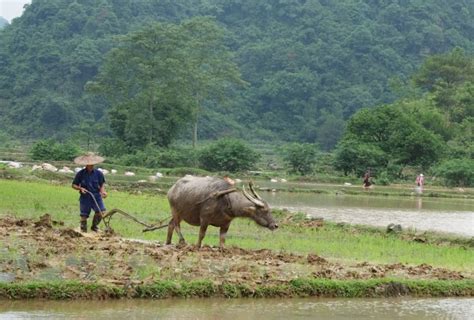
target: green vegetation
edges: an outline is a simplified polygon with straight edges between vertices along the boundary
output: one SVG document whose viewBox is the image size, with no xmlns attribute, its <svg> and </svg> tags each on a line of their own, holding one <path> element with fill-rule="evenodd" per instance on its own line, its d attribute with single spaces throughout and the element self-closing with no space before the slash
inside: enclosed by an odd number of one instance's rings
<svg viewBox="0 0 474 320">
<path fill-rule="evenodd" d="M 212 280 L 204 280 L 180 282 L 176 281 L 158 281 L 149 285 L 137 285 L 128 289 L 108 285 L 72 282 L 51 283 L 45 282 L 21 284 L 6 284 L 0 283 L 0 299 L 31 299 L 35 298 L 57 300 L 84 299 L 104 299 L 137 298 L 159 299 L 176 297 L 183 298 L 211 297 L 244 298 L 305 297 L 311 296 L 356 298 L 367 297 L 395 297 L 408 295 L 423 297 L 463 296 L 468 297 L 473 295 L 474 282 L 470 280 L 452 282 L 444 281 L 410 280 L 406 281 L 392 280 L 371 280 L 343 281 L 323 279 L 297 279 L 288 284 L 275 286 L 261 285 L 252 288 L 245 285 L 228 283 L 220 285 L 213 284 Z"/>
<path fill-rule="evenodd" d="M 239 0 L 143 1 L 82 0 L 78 1 L 55 0 L 51 1 L 33 1 L 22 15 L 0 32 L 0 97 L 1 127 L 12 135 L 25 138 L 65 137 L 81 131 L 85 123 L 107 122 L 108 102 L 85 91 L 84 86 L 103 70 L 106 54 L 115 48 L 126 49 L 112 40 L 117 35 L 144 35 L 144 28 L 157 22 L 174 30 L 184 26 L 183 21 L 204 16 L 213 16 L 219 29 L 224 35 L 224 43 L 235 57 L 234 61 L 249 86 L 229 103 L 231 108 L 225 108 L 214 93 L 208 91 L 206 75 L 190 61 L 185 61 L 195 75 L 203 75 L 196 84 L 204 96 L 195 96 L 193 101 L 185 101 L 203 108 L 198 122 L 200 139 L 215 139 L 223 133 L 237 137 L 319 143 L 324 150 L 332 149 L 343 133 L 345 121 L 360 108 L 392 102 L 404 92 L 391 90 L 390 86 L 407 80 L 421 64 L 426 56 L 448 52 L 458 45 L 468 54 L 474 53 L 472 18 L 473 6 L 471 2 L 456 3 L 438 0 L 388 3 L 369 0 L 336 2 L 326 1 L 268 1 L 264 3 L 247 3 Z M 145 95 L 135 96 L 141 103 L 128 106 L 140 109 L 142 115 L 149 113 L 150 83 L 136 89 Z M 183 129 L 186 135 L 192 135 L 194 117 Z M 166 60 L 164 51 L 157 51 L 157 65 Z M 173 101 L 172 110 L 183 110 L 183 101 Z M 199 43 L 182 42 L 183 38 L 175 38 L 188 49 Z M 189 96 L 189 85 L 183 83 L 184 93 Z M 175 79 L 179 76 L 175 72 L 165 75 Z M 419 80 L 423 87 L 429 88 L 425 80 Z M 146 129 L 150 127 L 148 118 L 144 118 Z M 157 138 L 163 144 L 167 135 Z M 101 136 L 112 133 L 109 127 Z M 154 92 L 161 97 L 167 92 Z M 165 133 L 162 127 L 155 129 Z M 142 54 L 139 59 L 146 62 Z M 196 39 L 204 39 L 197 34 Z"/>
<path fill-rule="evenodd" d="M 72 161 L 75 157 L 79 155 L 80 151 L 78 147 L 70 143 L 58 143 L 52 140 L 38 140 L 32 147 L 30 151 L 31 153 L 31 158 L 34 160 L 50 160 L 59 161 L 63 160 L 68 161 Z"/>
<path fill-rule="evenodd" d="M 303 144 L 296 143 L 292 143 L 282 147 L 283 160 L 288 166 L 290 168 L 290 172 L 299 174 L 304 175 L 311 174 L 314 170 L 313 166 L 315 165 L 316 161 L 316 157 L 318 153 L 318 149 L 316 145 L 307 143 Z"/>
<path fill-rule="evenodd" d="M 474 186 L 474 159 L 454 159 L 443 162 L 436 170 L 439 175 L 444 178 L 445 184 L 449 186 Z"/>
<path fill-rule="evenodd" d="M 437 172 L 444 178 L 447 185 L 472 186 L 471 165 L 473 155 L 472 138 L 472 128 L 474 124 L 473 94 L 474 74 L 474 59 L 458 48 L 449 53 L 428 58 L 412 79 L 416 86 L 415 89 L 430 90 L 420 97 L 408 97 L 391 104 L 370 109 L 366 108 L 358 111 L 348 122 L 346 131 L 335 152 L 335 167 L 347 173 L 361 174 L 365 168 L 373 168 L 377 174 L 382 174 L 388 179 L 401 178 L 403 169 L 408 166 L 417 167 L 424 171 L 443 161 Z M 456 172 L 452 170 L 452 165 L 460 165 Z M 467 178 L 460 178 L 465 173 Z"/>
<path fill-rule="evenodd" d="M 469 3 L 455 4 L 434 0 L 424 4 L 418 1 L 400 4 L 388 4 L 368 0 L 331 3 L 320 1 L 271 1 L 265 4 L 244 4 L 239 1 L 150 1 L 75 1 L 56 0 L 48 2 L 32 2 L 21 17 L 0 31 L 0 75 L 0 146 L 13 146 L 13 136 L 22 143 L 47 138 L 78 145 L 85 150 L 99 150 L 116 164 L 152 167 L 163 166 L 233 171 L 250 169 L 257 171 L 276 168 L 304 175 L 359 175 L 370 167 L 376 182 L 385 185 L 413 178 L 420 172 L 447 185 L 471 186 L 473 179 L 453 179 L 440 164 L 455 159 L 464 164 L 473 158 L 474 46 L 471 38 L 473 5 Z M 241 166 L 230 164 L 236 159 L 218 159 L 219 165 L 197 161 L 211 148 L 204 145 L 222 137 L 237 137 L 249 143 L 248 152 L 261 154 L 262 161 Z M 305 143 L 330 153 L 325 162 L 315 159 Z M 49 152 L 38 147 L 36 159 L 59 159 L 59 152 Z M 286 153 L 279 157 L 278 146 L 295 143 Z M 196 147 L 198 138 L 205 142 L 202 150 Z M 189 148 L 191 135 L 194 152 Z"/>
<path fill-rule="evenodd" d="M 191 120 L 194 126 L 193 145 L 196 145 L 198 120 L 201 115 L 203 106 L 214 102 L 231 92 L 232 85 L 242 82 L 236 66 L 232 61 L 230 52 L 223 42 L 223 32 L 213 20 L 206 18 L 196 18 L 182 22 L 178 25 L 160 23 L 152 24 L 119 39 L 115 48 L 110 51 L 95 81 L 87 84 L 88 88 L 106 97 L 111 107 L 110 112 L 111 128 L 116 137 L 122 141 L 131 149 L 140 149 L 148 145 L 167 147 L 175 139 L 182 126 Z"/>
<path fill-rule="evenodd" d="M 229 138 L 224 139 L 221 139 L 207 146 L 200 151 L 198 156 L 202 167 L 210 171 L 218 171 L 241 172 L 247 170 L 252 169 L 261 156 L 240 140 Z"/>
</svg>

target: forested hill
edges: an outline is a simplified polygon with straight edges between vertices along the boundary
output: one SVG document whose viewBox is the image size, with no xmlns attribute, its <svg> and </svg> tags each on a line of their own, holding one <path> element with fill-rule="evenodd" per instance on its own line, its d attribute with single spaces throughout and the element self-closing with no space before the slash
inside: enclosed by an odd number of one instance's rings
<svg viewBox="0 0 474 320">
<path fill-rule="evenodd" d="M 346 120 L 359 108 L 392 102 L 396 97 L 390 90 L 390 82 L 395 79 L 406 80 L 428 55 L 446 52 L 457 46 L 469 54 L 474 53 L 474 1 L 415 0 L 411 1 L 357 0 L 336 1 L 324 0 L 278 0 L 256 1 L 230 0 L 46 0 L 33 0 L 22 16 L 0 31 L 0 129 L 21 138 L 55 137 L 63 138 L 83 129 L 98 131 L 97 125 L 89 129 L 87 123 L 104 118 L 107 108 L 105 101 L 84 91 L 84 84 L 96 76 L 106 54 L 113 46 L 112 36 L 127 33 L 153 21 L 178 22 L 190 17 L 202 15 L 214 16 L 221 26 L 227 30 L 227 43 L 234 52 L 243 79 L 250 83 L 234 101 L 230 111 L 219 106 L 209 106 L 201 121 L 199 137 L 213 138 L 223 131 L 235 136 L 282 139 L 320 143 L 324 148 L 331 148 L 340 136 Z"/>
<path fill-rule="evenodd" d="M 0 29 L 7 25 L 8 24 L 8 20 L 7 20 L 4 18 L 0 16 Z"/>
</svg>

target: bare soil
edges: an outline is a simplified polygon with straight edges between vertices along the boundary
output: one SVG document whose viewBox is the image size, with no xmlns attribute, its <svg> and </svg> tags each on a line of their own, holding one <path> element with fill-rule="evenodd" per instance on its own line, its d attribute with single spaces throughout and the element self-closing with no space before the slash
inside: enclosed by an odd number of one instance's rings
<svg viewBox="0 0 474 320">
<path fill-rule="evenodd" d="M 159 279 L 182 280 L 211 279 L 217 284 L 226 283 L 244 283 L 250 286 L 262 284 L 276 284 L 285 283 L 296 278 L 359 279 L 384 278 L 456 280 L 474 278 L 472 273 L 453 271 L 424 264 L 416 266 L 401 264 L 376 264 L 365 262 L 354 264 L 342 264 L 314 254 L 304 255 L 266 250 L 247 250 L 236 247 L 229 247 L 223 250 L 207 246 L 200 248 L 190 245 L 178 246 L 123 238 L 117 235 L 108 235 L 104 233 L 82 233 L 77 230 L 65 227 L 62 222 L 52 221 L 50 215 L 44 215 L 38 220 L 17 219 L 9 216 L 0 217 L 0 273 L 12 275 L 15 282 L 38 280 L 62 280 L 97 281 L 101 283 L 122 284 L 147 284 Z"/>
</svg>

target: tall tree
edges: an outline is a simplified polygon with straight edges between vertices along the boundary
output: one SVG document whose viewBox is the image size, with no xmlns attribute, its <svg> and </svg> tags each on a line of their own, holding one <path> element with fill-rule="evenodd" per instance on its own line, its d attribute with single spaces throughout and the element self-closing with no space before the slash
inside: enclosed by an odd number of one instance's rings
<svg viewBox="0 0 474 320">
<path fill-rule="evenodd" d="M 231 54 L 223 43 L 223 32 L 212 19 L 199 17 L 176 24 L 158 23 L 149 25 L 140 30 L 119 38 L 117 47 L 111 51 L 95 82 L 88 83 L 91 89 L 106 96 L 112 107 L 110 114 L 112 129 L 118 137 L 125 140 L 130 145 L 142 147 L 148 144 L 163 146 L 169 145 L 178 132 L 181 125 L 187 121 L 192 121 L 194 126 L 193 142 L 194 146 L 197 138 L 197 121 L 202 107 L 206 102 L 224 97 L 224 93 L 237 83 L 242 83 L 237 67 L 232 61 Z"/>
</svg>

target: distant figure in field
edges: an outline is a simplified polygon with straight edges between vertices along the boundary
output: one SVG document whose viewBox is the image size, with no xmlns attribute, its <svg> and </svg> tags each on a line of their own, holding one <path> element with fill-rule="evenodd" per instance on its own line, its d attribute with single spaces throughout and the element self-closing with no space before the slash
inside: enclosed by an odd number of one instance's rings
<svg viewBox="0 0 474 320">
<path fill-rule="evenodd" d="M 424 180 L 424 176 L 421 172 L 416 178 L 416 189 L 417 193 L 422 193 L 423 191 Z"/>
<path fill-rule="evenodd" d="M 363 188 L 366 189 L 372 188 L 372 182 L 370 180 L 371 176 L 370 174 L 370 170 L 367 170 L 364 176 L 363 183 Z"/>
</svg>

